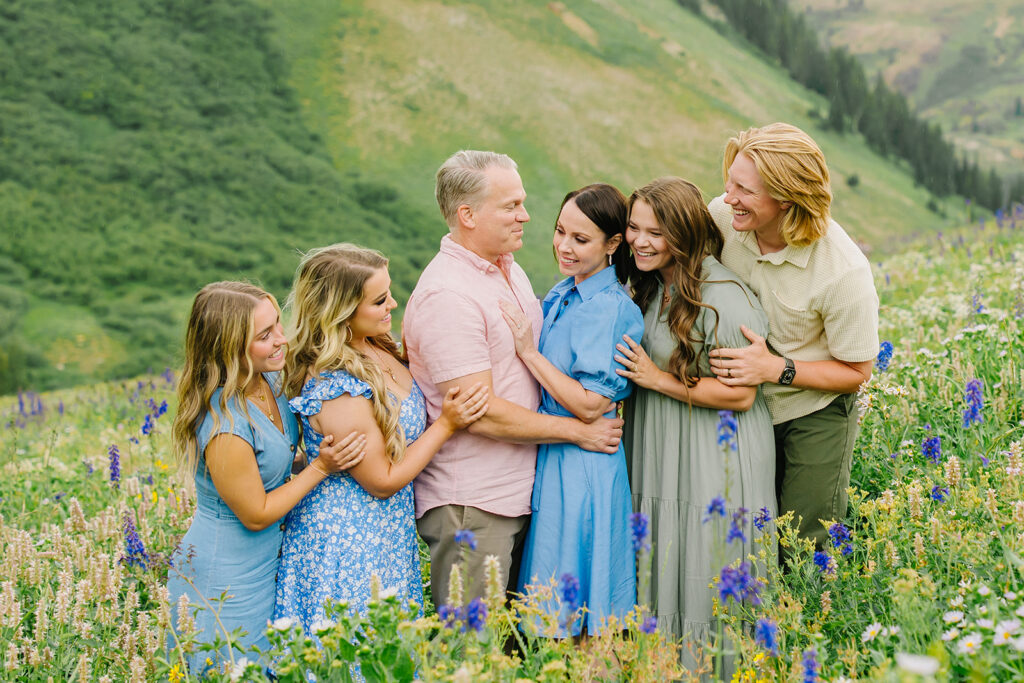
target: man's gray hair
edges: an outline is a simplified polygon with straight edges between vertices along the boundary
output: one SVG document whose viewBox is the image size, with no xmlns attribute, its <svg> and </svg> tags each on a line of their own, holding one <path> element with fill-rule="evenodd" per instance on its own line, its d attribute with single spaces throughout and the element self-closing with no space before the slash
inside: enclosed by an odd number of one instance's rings
<svg viewBox="0 0 1024 683">
<path fill-rule="evenodd" d="M 465 204 L 475 208 L 482 201 L 486 188 L 485 172 L 490 166 L 513 170 L 517 170 L 517 164 L 507 155 L 489 151 L 461 150 L 449 157 L 438 170 L 436 175 L 435 196 L 442 215 L 450 227 L 455 227 L 458 207 Z"/>
</svg>

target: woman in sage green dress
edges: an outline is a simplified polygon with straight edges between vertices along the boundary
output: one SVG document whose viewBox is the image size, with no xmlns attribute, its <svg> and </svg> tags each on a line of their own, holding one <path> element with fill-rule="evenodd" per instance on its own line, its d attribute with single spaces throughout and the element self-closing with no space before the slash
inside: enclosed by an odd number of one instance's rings
<svg viewBox="0 0 1024 683">
<path fill-rule="evenodd" d="M 740 325 L 766 336 L 769 323 L 754 294 L 718 260 L 724 242 L 697 188 L 681 178 L 660 178 L 635 191 L 630 198 L 630 216 L 626 234 L 637 268 L 631 279 L 634 300 L 644 313 L 644 334 L 639 343 L 626 337 L 618 347 L 622 373 L 638 386 L 626 407 L 624 438 L 635 510 L 649 516 L 652 546 L 650 591 L 637 601 L 648 604 L 657 618 L 659 629 L 698 645 L 711 643 L 714 636 L 711 581 L 726 564 L 745 557 L 755 549 L 755 515 L 775 514 L 774 475 L 774 437 L 771 418 L 758 387 L 730 387 L 716 380 L 709 367 L 708 352 L 717 347 L 743 347 L 748 344 Z M 736 450 L 724 449 L 718 440 L 719 410 L 732 410 L 737 425 Z M 730 542 L 726 543 L 727 528 L 737 526 Z M 725 502 L 711 506 L 717 496 Z"/>
</svg>

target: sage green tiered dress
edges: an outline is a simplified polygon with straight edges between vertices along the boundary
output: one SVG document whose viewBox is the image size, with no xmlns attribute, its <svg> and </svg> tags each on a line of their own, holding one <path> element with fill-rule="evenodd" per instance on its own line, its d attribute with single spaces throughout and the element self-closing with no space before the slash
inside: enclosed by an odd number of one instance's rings
<svg viewBox="0 0 1024 683">
<path fill-rule="evenodd" d="M 752 522 L 754 514 L 764 506 L 775 516 L 774 470 L 775 454 L 772 421 L 760 391 L 750 411 L 735 414 L 738 424 L 738 448 L 728 455 L 729 483 L 726 490 L 726 456 L 717 442 L 718 410 L 692 406 L 648 389 L 637 388 L 626 406 L 625 442 L 634 509 L 650 517 L 652 556 L 649 595 L 638 595 L 638 600 L 649 605 L 657 617 L 659 630 L 677 637 L 687 635 L 697 644 L 707 643 L 712 632 L 712 590 L 708 585 L 725 563 L 753 551 L 756 530 Z M 717 347 L 738 348 L 750 344 L 739 329 L 741 324 L 766 337 L 769 323 L 754 294 L 730 271 L 709 255 L 702 263 L 706 282 L 701 288 L 702 301 L 714 307 L 720 319 L 715 333 L 716 312 L 703 307 L 691 331 L 700 377 L 712 377 L 707 352 Z M 661 288 L 645 314 L 642 346 L 658 367 L 666 370 L 677 341 L 659 309 Z M 746 508 L 745 542 L 725 543 L 725 534 L 733 514 L 741 507 Z M 709 502 L 716 496 L 727 496 L 727 515 L 717 523 L 703 523 Z M 725 547 L 726 555 L 715 557 L 715 547 Z"/>
</svg>

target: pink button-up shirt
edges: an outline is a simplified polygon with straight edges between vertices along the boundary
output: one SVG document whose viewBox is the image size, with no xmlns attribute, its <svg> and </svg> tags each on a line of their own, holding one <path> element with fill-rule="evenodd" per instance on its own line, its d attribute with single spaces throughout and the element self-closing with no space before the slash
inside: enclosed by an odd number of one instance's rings
<svg viewBox="0 0 1024 683">
<path fill-rule="evenodd" d="M 501 300 L 517 303 L 531 321 L 536 343 L 544 317 L 528 278 L 510 254 L 502 256 L 496 266 L 455 242 L 448 234 L 441 241 L 440 250 L 422 274 L 407 305 L 403 321 L 404 337 L 412 374 L 426 397 L 428 417 L 432 421 L 439 417 L 443 397 L 436 384 L 490 369 L 493 395 L 535 411 L 539 407 L 540 393 L 538 384 L 516 354 L 512 334 L 498 307 Z M 529 514 L 535 469 L 536 446 L 495 441 L 463 430 L 453 435 L 416 479 L 414 486 L 417 518 L 434 507 L 450 504 L 473 506 L 498 515 L 511 517 Z"/>
</svg>

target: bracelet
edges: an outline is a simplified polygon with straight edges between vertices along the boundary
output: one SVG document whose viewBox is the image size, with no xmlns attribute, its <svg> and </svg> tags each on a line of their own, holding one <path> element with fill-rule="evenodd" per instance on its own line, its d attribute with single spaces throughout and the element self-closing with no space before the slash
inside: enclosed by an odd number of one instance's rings
<svg viewBox="0 0 1024 683">
<path fill-rule="evenodd" d="M 326 477 L 330 476 L 330 473 L 321 468 L 317 466 L 317 460 L 311 461 L 309 466 L 322 474 Z"/>
</svg>

